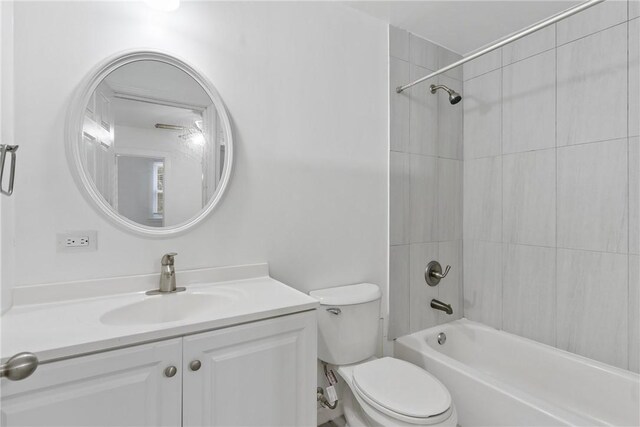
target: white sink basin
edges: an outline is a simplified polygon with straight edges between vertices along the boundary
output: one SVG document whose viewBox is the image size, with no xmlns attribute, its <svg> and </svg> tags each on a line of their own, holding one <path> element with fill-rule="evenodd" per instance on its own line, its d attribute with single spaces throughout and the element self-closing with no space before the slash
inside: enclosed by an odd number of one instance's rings
<svg viewBox="0 0 640 427">
<path fill-rule="evenodd" d="M 219 290 L 214 293 L 200 293 L 182 292 L 164 295 L 148 296 L 143 300 L 114 309 L 101 316 L 100 321 L 105 324 L 114 325 L 147 324 L 153 324 L 179 321 L 198 316 L 210 311 L 218 310 L 235 300 L 239 299 L 239 293 L 228 290 Z"/>
</svg>

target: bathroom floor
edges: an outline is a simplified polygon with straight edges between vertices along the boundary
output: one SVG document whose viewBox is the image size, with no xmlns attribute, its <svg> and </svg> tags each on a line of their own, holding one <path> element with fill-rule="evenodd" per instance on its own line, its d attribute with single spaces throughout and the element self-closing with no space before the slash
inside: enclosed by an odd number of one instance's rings
<svg viewBox="0 0 640 427">
<path fill-rule="evenodd" d="M 317 427 L 345 427 L 346 425 L 346 421 L 344 417 L 345 416 L 341 416 L 337 418 L 329 421 Z"/>
</svg>

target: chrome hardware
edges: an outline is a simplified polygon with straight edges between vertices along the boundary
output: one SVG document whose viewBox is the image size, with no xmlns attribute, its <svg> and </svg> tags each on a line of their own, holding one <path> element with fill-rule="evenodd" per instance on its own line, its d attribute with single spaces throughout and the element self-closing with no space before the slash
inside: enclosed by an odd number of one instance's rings
<svg viewBox="0 0 640 427">
<path fill-rule="evenodd" d="M 434 94 L 440 89 L 444 90 L 448 93 L 449 97 L 449 101 L 451 105 L 454 105 L 458 103 L 462 100 L 462 96 L 457 92 L 451 89 L 444 85 L 438 85 L 432 84 L 430 87 L 430 91 L 433 95 Z"/>
<path fill-rule="evenodd" d="M 445 333 L 442 332 L 437 335 L 437 341 L 439 345 L 443 345 L 446 341 L 447 338 Z"/>
<path fill-rule="evenodd" d="M 16 152 L 20 146 L 16 145 L 10 145 L 0 144 L 0 193 L 10 196 L 12 195 L 14 187 L 14 183 L 16 164 Z M 2 183 L 3 182 L 5 165 L 7 154 L 8 152 L 11 156 L 11 167 L 9 175 L 9 181 L 8 188 L 5 190 Z"/>
<path fill-rule="evenodd" d="M 337 315 L 341 314 L 341 309 L 337 307 L 329 307 L 331 308 L 327 308 L 326 311 L 332 314 Z"/>
<path fill-rule="evenodd" d="M 320 402 L 322 406 L 333 410 L 337 407 L 338 403 L 338 401 L 334 402 L 332 406 L 327 399 L 324 394 L 324 389 L 321 387 L 317 387 L 317 401 Z"/>
<path fill-rule="evenodd" d="M 333 410 L 336 408 L 339 402 L 337 399 L 331 404 L 324 394 L 324 389 L 321 387 L 317 387 L 317 401 L 321 403 L 322 406 Z M 322 362 L 323 370 L 325 377 L 329 384 L 329 387 L 334 387 L 338 382 L 333 370 L 329 369 L 326 362 Z"/>
<path fill-rule="evenodd" d="M 33 353 L 25 352 L 16 354 L 5 363 L 0 366 L 0 376 L 12 381 L 16 381 L 24 379 L 30 376 L 37 369 L 39 362 L 37 357 Z"/>
<path fill-rule="evenodd" d="M 443 274 L 442 267 L 438 261 L 431 261 L 427 266 L 424 273 L 426 283 L 430 286 L 435 286 L 439 284 L 440 280 L 446 277 L 451 270 L 451 266 L 447 265 Z"/>
<path fill-rule="evenodd" d="M 453 314 L 453 310 L 450 304 L 447 304 L 443 302 L 436 299 L 432 299 L 430 303 L 431 308 L 433 308 L 437 310 L 443 311 L 449 315 Z"/>
<path fill-rule="evenodd" d="M 174 262 L 174 258 L 178 253 L 172 252 L 164 255 L 161 260 L 161 272 L 159 288 L 145 292 L 148 295 L 154 295 L 174 293 L 185 291 L 186 287 L 176 287 L 176 283 Z"/>
<path fill-rule="evenodd" d="M 410 83 L 397 87 L 395 92 L 401 93 L 405 90 L 415 85 L 439 75 L 490 52 L 526 36 L 575 14 L 601 3 L 606 0 L 588 0 L 578 5 L 530 26 L 514 34 L 479 50 L 474 53 L 464 57 L 457 61 Z"/>
<path fill-rule="evenodd" d="M 190 362 L 189 367 L 191 371 L 198 371 L 201 367 L 202 366 L 201 361 L 197 360 L 193 360 L 195 361 Z"/>
<path fill-rule="evenodd" d="M 177 371 L 177 368 L 174 366 L 168 366 L 164 371 L 164 375 L 169 378 L 170 378 L 176 375 Z"/>
</svg>

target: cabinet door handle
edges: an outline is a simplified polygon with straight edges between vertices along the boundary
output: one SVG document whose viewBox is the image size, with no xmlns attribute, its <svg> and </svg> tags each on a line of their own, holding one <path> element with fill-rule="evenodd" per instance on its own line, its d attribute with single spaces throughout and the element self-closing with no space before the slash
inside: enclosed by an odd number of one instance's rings
<svg viewBox="0 0 640 427">
<path fill-rule="evenodd" d="M 170 378 L 176 375 L 177 371 L 177 368 L 174 366 L 169 366 L 164 370 L 164 374 L 165 376 Z"/>
<path fill-rule="evenodd" d="M 192 360 L 194 361 L 190 362 L 189 367 L 191 371 L 198 371 L 201 367 L 202 366 L 201 361 L 197 360 Z"/>
</svg>

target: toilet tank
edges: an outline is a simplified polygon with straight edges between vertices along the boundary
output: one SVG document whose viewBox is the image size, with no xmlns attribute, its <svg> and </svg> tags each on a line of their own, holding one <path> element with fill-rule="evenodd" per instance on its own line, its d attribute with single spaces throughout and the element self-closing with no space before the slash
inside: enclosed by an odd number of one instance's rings
<svg viewBox="0 0 640 427">
<path fill-rule="evenodd" d="M 318 311 L 318 358 L 325 362 L 336 365 L 343 365 L 359 362 L 375 355 L 378 346 L 379 332 L 380 301 L 381 293 L 378 286 L 369 283 L 351 285 L 317 290 L 310 292 L 311 296 L 319 300 L 321 305 Z"/>
</svg>

